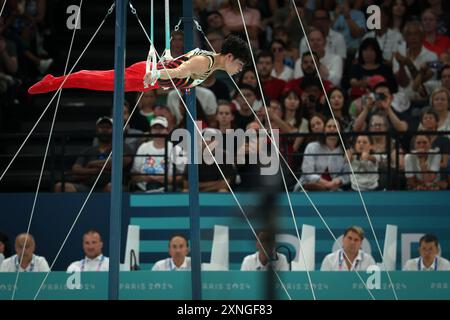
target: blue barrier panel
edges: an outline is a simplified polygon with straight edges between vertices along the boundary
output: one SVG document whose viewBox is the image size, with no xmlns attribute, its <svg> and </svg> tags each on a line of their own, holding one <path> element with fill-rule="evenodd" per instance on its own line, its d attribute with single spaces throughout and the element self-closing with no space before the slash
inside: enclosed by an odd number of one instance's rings
<svg viewBox="0 0 450 320">
<path fill-rule="evenodd" d="M 120 299 L 182 300 L 191 299 L 190 272 L 161 272 L 135 271 L 135 272 L 120 272 Z M 245 300 L 255 300 L 264 299 L 265 283 L 265 272 L 249 272 L 232 271 L 228 272 L 202 272 L 202 294 L 204 299 Z M 397 295 L 400 300 L 417 299 L 450 300 L 450 272 L 397 272 L 390 272 Z M 37 299 L 55 299 L 59 300 L 72 299 L 107 299 L 107 272 L 101 273 L 90 272 L 82 273 L 80 278 L 81 288 L 69 290 L 67 286 L 67 282 L 74 284 L 69 278 L 74 275 L 63 272 L 51 272 Z M 316 271 L 310 273 L 317 300 L 340 299 L 366 300 L 371 298 L 365 286 L 370 275 L 364 272 L 359 273 L 365 283 L 360 280 L 355 272 L 320 272 Z M 295 300 L 311 300 L 312 296 L 309 283 L 305 272 L 280 272 L 279 274 L 291 298 Z M 27 273 L 20 276 L 15 299 L 33 299 L 45 274 L 41 273 Z M 381 273 L 381 281 L 375 289 L 370 290 L 375 299 L 393 300 L 393 292 L 385 273 Z M 7 300 L 11 298 L 15 277 L 15 273 L 0 273 L 0 300 Z M 278 282 L 275 287 L 278 299 L 289 299 Z"/>
<path fill-rule="evenodd" d="M 411 234 L 434 233 L 439 237 L 443 257 L 450 258 L 450 192 L 446 191 L 437 192 L 369 192 L 363 193 L 377 236 L 383 249 L 386 224 L 398 225 L 397 250 L 397 270 L 402 267 L 402 254 L 406 253 L 413 257 L 417 257 L 417 243 L 408 244 L 402 240 Z M 189 219 L 186 194 L 132 194 L 124 193 L 122 228 L 122 239 L 126 239 L 126 229 L 128 224 L 140 225 L 141 231 L 140 263 L 147 271 L 157 260 L 167 258 L 167 241 L 171 234 L 177 232 L 189 233 Z M 245 255 L 255 252 L 255 240 L 230 194 L 200 194 L 200 214 L 202 261 L 209 262 L 213 236 L 213 226 L 217 224 L 229 226 L 230 252 L 230 270 L 238 270 Z M 31 229 L 31 233 L 35 236 L 37 245 L 36 253 L 52 262 L 87 194 L 80 193 L 52 194 L 44 193 L 39 196 Z M 309 194 L 336 236 L 340 236 L 348 225 L 358 224 L 364 228 L 375 259 L 378 263 L 382 260 L 377 249 L 358 195 L 352 192 L 318 192 Z M 94 193 L 89 200 L 54 267 L 54 271 L 64 271 L 70 263 L 83 257 L 81 240 L 83 232 L 91 228 L 98 229 L 103 236 L 105 254 L 109 249 L 108 229 L 110 200 L 110 195 L 106 193 Z M 15 235 L 26 230 L 33 201 L 33 194 L 0 194 L 0 230 L 8 235 L 12 243 Z M 325 255 L 332 251 L 333 239 L 303 193 L 291 193 L 297 225 L 307 224 L 316 227 L 316 269 L 318 269 Z M 279 233 L 295 237 L 296 235 L 285 195 L 280 193 L 279 202 Z M 240 193 L 236 196 L 244 206 L 244 210 L 248 213 L 259 203 L 259 195 L 250 193 Z M 291 244 L 287 244 L 295 257 L 297 251 Z M 123 240 L 122 249 L 123 254 L 125 245 Z M 262 227 L 255 223 L 256 228 Z"/>
</svg>

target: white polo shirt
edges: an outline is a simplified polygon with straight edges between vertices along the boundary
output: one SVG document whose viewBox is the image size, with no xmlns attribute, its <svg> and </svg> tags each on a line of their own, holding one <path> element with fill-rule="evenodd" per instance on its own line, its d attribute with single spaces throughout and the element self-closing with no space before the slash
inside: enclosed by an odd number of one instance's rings
<svg viewBox="0 0 450 320">
<path fill-rule="evenodd" d="M 328 35 L 326 39 L 326 51 L 339 56 L 343 59 L 346 59 L 347 55 L 346 45 L 345 40 L 341 33 L 337 32 L 330 28 Z M 302 56 L 305 52 L 309 51 L 306 42 L 305 38 L 304 36 L 300 42 L 300 56 Z"/>
<path fill-rule="evenodd" d="M 172 258 L 169 258 L 157 261 L 152 268 L 152 271 L 190 271 L 191 269 L 191 258 L 189 257 L 185 257 L 183 264 L 179 267 L 176 266 Z"/>
<path fill-rule="evenodd" d="M 249 255 L 245 257 L 242 263 L 241 267 L 241 271 L 267 271 L 270 265 L 272 265 L 272 269 L 279 271 L 289 271 L 289 265 L 287 259 L 285 255 L 280 253 L 276 253 L 276 260 L 273 260 L 265 265 L 262 264 L 259 258 L 259 252 L 254 253 L 256 254 Z"/>
<path fill-rule="evenodd" d="M 50 269 L 48 263 L 44 257 L 38 256 L 33 254 L 32 259 L 28 266 L 24 269 L 19 265 L 20 261 L 20 257 L 16 255 L 6 259 L 3 261 L 0 267 L 0 272 L 19 272 L 17 271 L 24 272 L 48 272 Z"/>
<path fill-rule="evenodd" d="M 425 63 L 435 61 L 439 59 L 436 54 L 422 46 L 421 50 L 418 56 L 412 61 L 417 70 L 420 70 L 421 66 Z M 406 74 L 410 81 L 407 87 L 403 87 L 399 86 L 399 92 L 404 92 L 410 100 L 417 97 L 418 93 L 413 90 L 412 86 L 413 80 L 409 68 L 405 67 Z M 399 45 L 398 51 L 405 57 L 407 53 L 406 44 Z M 398 72 L 400 68 L 400 66 L 397 60 L 393 58 L 393 70 L 394 74 Z M 433 80 L 436 79 L 436 73 L 433 77 Z"/>
<path fill-rule="evenodd" d="M 427 268 L 428 267 L 424 266 L 423 261 L 421 257 L 413 259 L 408 260 L 405 264 L 403 268 L 403 271 L 450 271 L 450 263 L 447 259 L 437 256 L 431 266 Z"/>
<path fill-rule="evenodd" d="M 354 260 L 350 269 L 348 269 L 347 265 L 344 259 L 343 249 L 339 249 L 339 250 L 327 255 L 322 262 L 321 271 L 365 271 L 368 267 L 372 265 L 376 265 L 376 263 L 372 256 L 366 253 L 362 250 L 359 250 L 357 257 Z"/>
<path fill-rule="evenodd" d="M 343 61 L 341 57 L 335 54 L 326 51 L 325 55 L 320 59 L 320 63 L 324 65 L 327 69 L 329 74 L 326 79 L 333 83 L 333 85 L 338 86 L 340 85 L 341 80 L 343 72 Z M 304 76 L 303 71 L 301 68 L 301 62 L 302 58 L 301 57 L 296 60 L 294 71 L 294 78 L 300 78 Z"/>
<path fill-rule="evenodd" d="M 86 257 L 82 260 L 76 261 L 70 264 L 67 270 L 69 272 L 82 272 L 86 271 L 88 272 L 95 271 L 93 272 L 100 271 L 109 271 L 109 258 L 101 254 L 101 255 L 98 256 L 92 259 Z"/>
</svg>

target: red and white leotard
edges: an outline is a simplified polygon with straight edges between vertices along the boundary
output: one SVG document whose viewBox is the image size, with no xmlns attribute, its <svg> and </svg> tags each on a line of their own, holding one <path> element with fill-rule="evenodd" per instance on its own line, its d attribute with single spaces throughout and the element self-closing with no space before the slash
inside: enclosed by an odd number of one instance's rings
<svg viewBox="0 0 450 320">
<path fill-rule="evenodd" d="M 51 92 L 59 89 L 63 82 L 62 88 L 77 88 L 100 91 L 114 91 L 114 70 L 83 70 L 64 76 L 56 77 L 48 75 L 28 89 L 29 94 L 37 94 Z M 194 56 L 205 56 L 210 60 L 207 71 L 199 77 L 175 78 L 172 79 L 176 87 L 180 89 L 189 89 L 198 85 L 208 78 L 212 71 L 215 55 L 213 52 L 202 50 L 197 48 L 175 59 L 157 63 L 157 69 L 164 69 L 163 64 L 168 69 L 172 69 L 176 68 Z M 165 80 L 159 79 L 155 85 L 144 88 L 144 84 L 143 79 L 145 75 L 146 67 L 146 61 L 142 61 L 134 64 L 125 69 L 125 91 L 146 91 L 158 88 L 172 88 L 173 86 L 170 80 Z"/>
</svg>

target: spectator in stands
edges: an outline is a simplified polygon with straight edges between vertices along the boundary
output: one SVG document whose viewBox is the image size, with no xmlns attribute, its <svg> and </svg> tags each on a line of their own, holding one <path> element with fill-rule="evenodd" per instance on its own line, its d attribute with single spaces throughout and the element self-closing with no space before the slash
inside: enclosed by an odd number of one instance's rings
<svg viewBox="0 0 450 320">
<path fill-rule="evenodd" d="M 50 271 L 49 265 L 44 257 L 40 256 L 34 254 L 36 247 L 35 238 L 30 234 L 22 233 L 16 236 L 15 243 L 15 250 L 16 254 L 8 258 L 3 261 L 0 267 L 0 272 L 46 272 Z"/>
<path fill-rule="evenodd" d="M 441 168 L 441 173 L 445 175 L 447 167 L 450 151 L 450 141 L 448 137 L 443 135 L 439 135 L 428 135 L 431 143 L 431 147 L 441 154 L 442 157 L 440 166 Z M 418 129 L 429 132 L 437 132 L 438 125 L 439 121 L 439 115 L 436 111 L 429 107 L 428 107 L 423 110 L 420 124 Z"/>
<path fill-rule="evenodd" d="M 273 31 L 273 40 L 280 40 L 284 42 L 286 46 L 285 53 L 285 64 L 290 67 L 293 68 L 296 60 L 299 58 L 299 51 L 297 47 L 293 47 L 292 44 L 291 37 L 288 31 L 285 27 L 280 25 L 280 26 L 275 27 Z"/>
<path fill-rule="evenodd" d="M 83 234 L 82 242 L 83 250 L 85 255 L 84 259 L 71 263 L 67 269 L 67 272 L 90 272 L 109 271 L 109 258 L 103 255 L 102 251 L 103 247 L 103 243 L 102 238 L 100 234 L 97 230 L 91 229 Z"/>
<path fill-rule="evenodd" d="M 93 190 L 110 192 L 110 181 L 111 159 L 106 163 L 109 154 L 112 148 L 112 119 L 108 117 L 100 117 L 96 123 L 96 132 L 98 140 L 98 146 L 92 146 L 83 151 L 81 155 L 76 159 L 75 163 L 72 167 L 73 182 L 67 182 L 63 183 L 59 182 L 55 185 L 55 192 L 89 192 L 93 186 L 100 172 L 105 164 L 104 170 Z M 126 173 L 132 161 L 131 153 L 133 154 L 132 150 L 125 144 L 123 150 L 124 155 L 123 160 L 123 168 Z"/>
<path fill-rule="evenodd" d="M 384 63 L 383 60 L 382 52 L 377 40 L 373 38 L 367 38 L 363 40 L 359 49 L 358 60 L 358 64 L 353 65 L 349 73 L 348 80 L 342 86 L 351 90 L 349 93 L 352 98 L 357 98 L 363 95 L 367 90 L 369 77 L 376 75 L 382 75 L 390 87 L 390 92 L 396 92 L 398 89 L 396 81 L 392 71 L 392 68 Z"/>
<path fill-rule="evenodd" d="M 439 57 L 441 54 L 446 53 L 450 50 L 450 39 L 449 37 L 438 32 L 438 14 L 434 10 L 429 8 L 424 11 L 421 16 L 421 21 L 424 29 L 425 35 L 423 41 L 424 47 L 433 52 Z"/>
<path fill-rule="evenodd" d="M 273 67 L 274 63 L 274 59 L 273 55 L 269 52 L 261 52 L 257 58 L 257 72 L 258 72 L 265 96 L 271 99 L 279 99 L 281 96 L 286 82 L 278 78 L 274 78 L 271 74 Z"/>
<path fill-rule="evenodd" d="M 324 132 L 330 135 L 320 137 L 319 141 L 309 143 L 304 152 L 304 157 L 302 165 L 302 174 L 299 181 L 306 190 L 338 190 L 346 186 L 349 181 L 349 177 L 347 173 L 349 170 L 348 164 L 343 154 L 344 150 L 340 144 L 339 136 L 335 135 L 338 126 L 342 129 L 339 123 L 336 124 L 332 118 L 326 120 Z M 298 191 L 300 187 L 298 183 L 293 190 Z"/>
<path fill-rule="evenodd" d="M 184 35 L 182 31 L 178 30 L 176 31 L 172 31 L 171 33 L 170 48 L 170 52 L 173 58 L 176 58 L 184 54 Z"/>
<path fill-rule="evenodd" d="M 134 137 L 127 135 L 141 135 L 144 133 L 143 132 L 137 129 L 131 128 L 129 122 L 124 131 L 124 142 L 128 147 L 132 153 L 131 155 L 135 154 L 140 144 L 144 141 L 144 137 L 143 136 L 139 137 L 138 136 Z M 124 124 L 128 121 L 130 114 L 130 107 L 128 101 L 125 100 L 124 103 L 123 112 Z M 98 137 L 95 137 L 93 143 L 93 147 L 98 147 L 99 143 L 99 141 Z M 111 110 L 111 117 L 113 117 L 113 110 Z"/>
<path fill-rule="evenodd" d="M 323 115 L 319 113 L 315 113 L 310 117 L 309 124 L 309 132 L 312 133 L 318 134 L 319 133 L 323 133 L 325 128 L 326 117 Z M 312 142 L 317 141 L 319 140 L 321 135 L 312 135 L 314 136 L 310 136 L 306 139 L 305 144 L 307 145 Z"/>
<path fill-rule="evenodd" d="M 249 85 L 243 84 L 239 86 L 240 90 L 247 101 L 247 103 L 238 91 L 235 93 L 235 97 L 232 103 L 234 106 L 234 121 L 236 129 L 241 129 L 245 130 L 246 126 L 256 118 L 250 108 L 256 111 L 259 105 L 258 98 L 257 89 Z"/>
<path fill-rule="evenodd" d="M 292 80 L 293 76 L 294 70 L 290 67 L 285 64 L 286 54 L 286 50 L 287 48 L 285 43 L 281 40 L 273 40 L 271 44 L 270 43 L 270 48 L 274 58 L 273 68 L 270 76 L 286 81 Z"/>
<path fill-rule="evenodd" d="M 328 106 L 325 103 L 325 96 L 323 96 L 322 85 L 321 87 L 320 79 L 316 76 L 305 76 L 300 85 L 301 93 L 301 103 L 304 109 L 304 113 L 306 118 L 315 113 L 321 113 L 329 115 L 330 113 Z"/>
<path fill-rule="evenodd" d="M 358 226 L 351 226 L 345 230 L 342 243 L 342 248 L 334 252 L 327 255 L 322 262 L 321 271 L 365 271 L 369 267 L 376 264 L 372 256 L 361 249 L 362 243 L 364 239 L 364 232 L 362 228 Z"/>
<path fill-rule="evenodd" d="M 431 234 L 425 234 L 420 238 L 419 243 L 418 251 L 420 256 L 417 258 L 409 259 L 403 267 L 403 271 L 450 271 L 450 263 L 447 259 L 440 257 L 439 252 L 440 251 L 438 239 L 435 235 Z"/>
<path fill-rule="evenodd" d="M 9 241 L 8 237 L 4 233 L 0 232 L 0 266 L 1 264 L 6 257 L 7 259 L 10 255 Z"/>
<path fill-rule="evenodd" d="M 43 75 L 53 63 L 53 59 L 46 57 L 48 53 L 40 46 L 38 31 L 40 26 L 44 25 L 44 20 L 46 13 L 46 0 L 30 0 L 28 1 L 12 1 L 8 3 L 5 9 L 5 23 L 4 27 L 5 32 L 5 36 L 13 41 L 17 47 L 22 73 L 28 76 L 28 68 L 33 67 Z"/>
<path fill-rule="evenodd" d="M 273 20 L 273 26 L 275 27 L 282 26 L 288 30 L 290 30 L 290 37 L 292 42 L 292 46 L 298 48 L 303 35 L 302 29 L 296 13 L 292 6 L 292 1 L 285 1 L 283 6 L 274 11 Z M 313 14 L 312 10 L 305 5 L 308 0 L 295 0 L 295 5 L 304 26 L 310 26 L 313 20 Z"/>
<path fill-rule="evenodd" d="M 276 244 L 275 235 L 272 231 L 265 230 L 258 232 L 258 239 L 256 243 L 257 252 L 248 256 L 244 257 L 241 267 L 240 271 L 265 271 L 269 270 L 282 271 L 289 271 L 289 264 L 285 255 L 281 253 L 276 252 Z"/>
<path fill-rule="evenodd" d="M 431 96 L 431 105 L 436 112 L 437 112 L 439 116 L 438 131 L 450 131 L 450 114 L 449 110 L 450 106 L 450 91 L 445 88 L 441 87 L 434 90 Z M 449 137 L 450 139 L 450 134 Z"/>
<path fill-rule="evenodd" d="M 420 97 L 414 90 L 413 86 L 416 81 L 416 87 L 431 78 L 433 74 L 427 64 L 437 60 L 438 58 L 436 54 L 430 51 L 423 46 L 424 30 L 420 22 L 416 21 L 410 21 L 405 26 L 403 33 L 406 45 L 399 48 L 399 51 L 394 54 L 393 69 L 400 91 L 404 92 L 410 100 L 420 99 Z"/>
<path fill-rule="evenodd" d="M 427 0 L 429 1 L 425 1 L 429 4 L 430 9 L 437 14 L 438 20 L 437 22 L 438 28 L 439 33 L 446 35 L 449 35 L 450 30 L 448 22 L 450 17 L 450 13 L 448 11 L 448 5 L 446 9 L 445 7 L 449 4 L 446 1 L 444 4 L 442 0 Z"/>
<path fill-rule="evenodd" d="M 358 191 L 358 186 L 360 191 L 372 191 L 377 189 L 379 177 L 378 172 L 378 165 L 381 159 L 381 155 L 373 153 L 373 145 L 371 136 L 365 135 L 357 135 L 353 149 L 347 151 L 348 158 L 350 159 L 355 175 L 350 175 L 351 185 L 352 190 Z"/>
<path fill-rule="evenodd" d="M 324 34 L 326 41 L 326 46 L 325 51 L 340 56 L 344 61 L 347 56 L 347 45 L 342 34 L 331 29 L 331 21 L 329 11 L 323 8 L 319 8 L 314 11 L 313 16 L 313 24 L 312 26 L 320 30 Z M 300 45 L 300 55 L 302 55 L 306 52 L 309 52 L 306 42 L 305 38 L 302 38 Z"/>
<path fill-rule="evenodd" d="M 168 122 L 168 126 L 169 134 L 175 128 L 176 122 L 176 118 L 172 111 L 168 106 L 164 105 L 155 105 L 153 109 L 153 113 L 154 117 L 152 120 L 157 117 L 164 117 Z"/>
<path fill-rule="evenodd" d="M 222 31 L 218 30 L 211 30 L 206 33 L 206 37 L 211 45 L 212 49 L 211 49 L 209 45 L 207 45 L 208 50 L 210 50 L 216 52 L 220 52 L 222 49 L 223 42 L 225 41 L 225 37 Z"/>
<path fill-rule="evenodd" d="M 259 47 L 259 43 L 258 39 L 260 31 L 261 15 L 259 11 L 255 9 L 248 7 L 245 0 L 239 0 L 243 13 L 248 34 L 249 34 L 250 41 L 253 48 L 258 49 Z M 242 19 L 239 8 L 238 0 L 229 0 L 226 8 L 219 10 L 223 17 L 225 25 L 230 32 L 235 33 L 244 33 L 244 27 Z"/>
<path fill-rule="evenodd" d="M 236 174 L 234 190 L 236 192 L 255 192 L 262 187 L 260 181 L 262 164 L 257 160 L 255 161 L 250 159 L 257 159 L 258 154 L 261 141 L 257 139 L 245 139 L 244 143 L 237 149 L 237 155 L 244 158 L 244 163 L 236 161 Z M 246 126 L 246 133 L 250 132 L 255 133 L 256 138 L 258 134 L 263 129 L 257 121 L 253 121 Z M 255 132 L 249 131 L 251 130 L 255 130 Z"/>
<path fill-rule="evenodd" d="M 450 64 L 444 64 L 442 61 L 432 64 L 438 68 L 438 75 L 437 79 L 432 79 L 428 81 L 424 82 L 422 87 L 418 88 L 418 90 L 422 90 L 421 93 L 423 96 L 428 97 L 431 95 L 434 90 L 440 87 L 443 87 L 450 91 Z"/>
<path fill-rule="evenodd" d="M 363 109 L 355 121 L 353 128 L 356 131 L 364 131 L 367 127 L 367 121 L 373 113 L 379 113 L 387 117 L 389 121 L 389 127 L 398 132 L 405 132 L 408 128 L 408 123 L 400 118 L 400 115 L 392 108 L 393 96 L 391 93 L 389 84 L 385 82 L 381 82 L 376 85 L 373 90 L 374 95 L 369 95 L 363 96 Z"/>
<path fill-rule="evenodd" d="M 391 19 L 392 29 L 401 33 L 403 30 L 408 17 L 407 16 L 406 10 L 407 8 L 407 4 L 406 0 L 394 0 L 392 5 L 390 9 L 387 9 L 392 13 L 391 15 Z"/>
<path fill-rule="evenodd" d="M 304 116 L 305 112 L 304 108 L 301 104 L 301 100 L 296 90 L 289 90 L 283 95 L 282 100 L 281 109 L 283 113 L 283 121 L 289 126 L 285 126 L 283 132 L 292 132 L 307 133 L 309 132 L 308 125 L 308 120 Z M 293 151 L 298 152 L 305 138 L 304 136 L 293 139 Z"/>
<path fill-rule="evenodd" d="M 390 131 L 389 121 L 385 115 L 378 113 L 374 113 L 369 120 L 368 130 L 371 132 L 379 132 L 382 134 L 371 136 L 373 144 L 372 149 L 374 153 L 380 156 L 380 160 L 378 165 L 379 169 L 379 176 L 378 187 L 385 190 L 390 184 L 387 174 L 388 174 L 389 162 L 391 168 L 396 168 L 398 159 L 398 171 L 404 172 L 404 152 L 401 146 L 399 148 L 399 153 L 397 156 L 396 143 L 393 137 L 390 138 L 384 134 Z M 396 179 L 391 177 L 391 182 Z M 390 149 L 390 160 L 388 153 Z"/>
<path fill-rule="evenodd" d="M 407 179 L 407 187 L 411 190 L 438 190 L 446 188 L 446 182 L 441 179 L 440 170 L 441 159 L 442 157 L 435 149 L 431 149 L 431 142 L 428 136 L 419 134 L 412 138 L 412 142 L 413 148 L 411 152 L 405 156 L 405 175 Z"/>
<path fill-rule="evenodd" d="M 218 32 L 223 33 L 224 36 L 227 36 L 230 32 L 230 31 L 225 25 L 224 19 L 222 15 L 219 11 L 214 10 L 207 13 L 206 19 L 207 23 L 207 28 L 208 33 L 211 32 Z M 220 45 L 219 50 L 216 50 L 216 52 L 220 52 L 220 50 L 221 46 Z M 212 45 L 214 46 L 213 42 Z"/>
<path fill-rule="evenodd" d="M 15 78 L 18 68 L 18 62 L 16 50 L 16 47 L 14 43 L 4 38 L 0 31 L 0 93 L 4 98 L 9 90 L 10 90 L 16 85 L 18 80 Z"/>
<path fill-rule="evenodd" d="M 155 137 L 151 140 L 142 144 L 138 149 L 131 169 L 132 175 L 132 183 L 135 184 L 139 191 L 152 192 L 162 192 L 173 185 L 173 180 L 181 181 L 186 161 L 182 154 L 182 149 L 178 146 L 174 146 L 169 140 L 166 145 L 166 137 Z M 167 118 L 161 117 L 155 117 L 151 123 L 151 134 L 158 135 L 169 135 Z M 167 147 L 167 158 L 165 157 L 166 152 Z"/>
<path fill-rule="evenodd" d="M 319 29 L 311 28 L 308 34 L 308 38 L 310 45 L 312 51 L 316 52 L 318 56 L 321 63 L 319 71 L 322 79 L 326 79 L 333 83 L 334 86 L 339 86 L 342 77 L 343 67 L 343 61 L 341 57 L 335 54 L 326 51 L 326 40 L 324 34 Z M 303 73 L 301 69 L 301 61 L 300 59 L 296 61 L 294 73 L 294 78 L 299 78 L 303 76 Z"/>
<path fill-rule="evenodd" d="M 335 20 L 334 19 L 333 29 L 343 35 L 346 43 L 348 58 L 352 59 L 357 50 L 366 31 L 366 19 L 363 12 L 362 12 L 357 8 L 353 7 L 355 1 L 349 0 L 344 0 L 339 3 L 336 6 L 334 14 Z"/>
<path fill-rule="evenodd" d="M 229 102 L 225 101 L 219 101 L 216 117 L 216 121 L 218 125 L 217 128 L 218 129 L 224 134 L 225 134 L 227 130 L 231 130 L 234 129 L 233 120 L 234 122 L 234 116 L 230 105 Z"/>
<path fill-rule="evenodd" d="M 343 131 L 350 131 L 352 127 L 352 120 L 348 113 L 348 106 L 346 102 L 346 96 L 343 90 L 339 88 L 335 87 L 336 88 L 331 89 L 328 95 L 329 100 L 331 108 L 335 117 L 339 120 L 342 126 Z"/>
<path fill-rule="evenodd" d="M 163 259 L 156 262 L 152 268 L 152 271 L 191 271 L 191 259 L 192 258 L 188 257 L 189 251 L 189 244 L 188 240 L 186 236 L 181 234 L 175 234 L 170 237 L 169 242 L 169 252 L 170 258 Z"/>
<path fill-rule="evenodd" d="M 136 98 L 137 106 L 138 110 L 134 113 L 130 121 L 130 126 L 131 128 L 139 130 L 143 132 L 150 132 L 150 121 L 154 118 L 153 109 L 156 104 L 157 96 L 157 90 L 150 90 L 143 93 L 139 92 L 136 93 Z M 142 93 L 142 96 L 138 102 L 138 100 Z"/>
<path fill-rule="evenodd" d="M 378 43 L 382 53 L 384 62 L 391 67 L 393 58 L 393 54 L 399 50 L 399 46 L 403 44 L 404 40 L 402 34 L 398 30 L 391 28 L 392 25 L 390 19 L 391 19 L 390 14 L 386 9 L 381 9 L 381 28 L 369 32 L 364 35 L 363 40 L 369 38 L 375 38 Z"/>
<path fill-rule="evenodd" d="M 245 84 L 251 86 L 256 89 L 258 86 L 258 84 L 256 74 L 253 68 L 254 67 L 246 67 L 241 73 L 238 83 L 239 86 L 243 84 Z"/>
<path fill-rule="evenodd" d="M 215 120 L 215 116 L 217 109 L 217 99 L 213 92 L 209 89 L 205 87 L 198 86 L 196 87 L 197 109 L 197 119 L 204 121 L 204 127 L 208 126 L 212 127 L 216 126 Z M 172 113 L 175 117 L 177 121 L 177 127 L 179 123 L 180 124 L 185 115 L 185 108 L 180 99 L 179 95 L 175 90 L 171 90 L 168 95 L 167 100 L 167 105 Z M 192 121 L 189 117 L 186 121 Z M 184 92 L 180 91 L 182 97 Z"/>
<path fill-rule="evenodd" d="M 301 68 L 303 76 L 289 81 L 285 86 L 284 90 L 285 92 L 288 90 L 293 89 L 297 90 L 300 95 L 302 94 L 302 82 L 305 78 L 316 77 L 316 70 L 314 65 L 313 56 L 317 64 L 318 69 L 320 70 L 324 69 L 320 61 L 319 61 L 317 53 L 313 52 L 312 54 L 308 51 L 303 54 L 301 60 Z M 329 91 L 334 85 L 328 80 L 322 79 L 323 81 L 326 92 L 330 92 Z M 323 96 L 322 89 L 321 91 Z"/>
<path fill-rule="evenodd" d="M 235 170 L 232 164 L 226 163 L 226 156 L 223 149 L 224 147 L 220 145 L 216 139 L 222 138 L 222 133 L 217 129 L 207 128 L 202 130 L 202 134 L 214 157 L 222 157 L 222 164 L 216 159 L 223 174 L 228 182 L 225 182 L 223 177 L 206 146 L 202 139 L 201 141 L 202 151 L 202 162 L 198 165 L 199 169 L 199 191 L 204 192 L 229 192 L 227 183 L 231 184 L 235 177 Z M 188 190 L 188 171 L 186 169 L 184 179 L 184 189 Z"/>
<path fill-rule="evenodd" d="M 441 69 L 440 73 L 440 77 L 441 85 L 445 88 L 450 91 L 450 65 L 446 65 Z"/>
</svg>

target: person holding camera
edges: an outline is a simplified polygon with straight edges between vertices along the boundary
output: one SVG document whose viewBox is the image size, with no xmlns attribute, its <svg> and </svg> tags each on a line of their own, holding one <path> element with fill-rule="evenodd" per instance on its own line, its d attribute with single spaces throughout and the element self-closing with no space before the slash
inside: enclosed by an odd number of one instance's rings
<svg viewBox="0 0 450 320">
<path fill-rule="evenodd" d="M 365 131 L 368 127 L 368 121 L 373 113 L 377 113 L 386 116 L 388 120 L 391 129 L 397 132 L 406 132 L 408 129 L 408 123 L 400 118 L 396 111 L 392 108 L 393 96 L 390 90 L 390 85 L 386 82 L 380 82 L 374 88 L 373 93 L 363 96 L 362 101 L 363 109 L 355 121 L 354 126 L 354 131 Z"/>
</svg>

